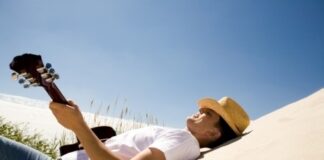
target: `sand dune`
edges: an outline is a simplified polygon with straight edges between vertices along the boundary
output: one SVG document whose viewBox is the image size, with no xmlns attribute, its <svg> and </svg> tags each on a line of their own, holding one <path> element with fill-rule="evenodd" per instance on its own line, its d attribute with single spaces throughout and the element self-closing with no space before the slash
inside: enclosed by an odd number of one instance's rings
<svg viewBox="0 0 324 160">
<path fill-rule="evenodd" d="M 298 101 L 283 107 L 256 120 L 247 128 L 245 135 L 237 139 L 211 151 L 204 153 L 200 159 L 209 160 L 290 160 L 324 160 L 324 88 L 315 93 Z"/>
</svg>

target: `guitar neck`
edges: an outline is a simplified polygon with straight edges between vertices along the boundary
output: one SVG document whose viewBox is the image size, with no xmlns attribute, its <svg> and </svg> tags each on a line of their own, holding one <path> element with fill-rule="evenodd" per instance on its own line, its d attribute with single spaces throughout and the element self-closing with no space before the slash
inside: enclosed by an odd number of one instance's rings
<svg viewBox="0 0 324 160">
<path fill-rule="evenodd" d="M 54 102 L 65 104 L 68 104 L 68 102 L 61 92 L 58 88 L 55 83 L 51 83 L 51 85 L 45 86 L 43 86 L 43 87 Z"/>
</svg>

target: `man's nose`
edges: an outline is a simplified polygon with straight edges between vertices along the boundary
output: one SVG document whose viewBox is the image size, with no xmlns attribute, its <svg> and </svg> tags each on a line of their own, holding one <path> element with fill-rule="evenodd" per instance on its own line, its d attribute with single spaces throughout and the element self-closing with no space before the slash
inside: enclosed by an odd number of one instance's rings
<svg viewBox="0 0 324 160">
<path fill-rule="evenodd" d="M 198 114 L 202 117 L 206 116 L 206 114 L 204 113 L 200 113 Z"/>
</svg>

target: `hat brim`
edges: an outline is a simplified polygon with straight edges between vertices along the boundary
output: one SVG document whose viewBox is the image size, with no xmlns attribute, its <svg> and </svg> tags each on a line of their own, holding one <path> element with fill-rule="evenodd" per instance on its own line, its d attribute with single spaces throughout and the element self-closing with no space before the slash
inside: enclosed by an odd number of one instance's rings
<svg viewBox="0 0 324 160">
<path fill-rule="evenodd" d="M 199 108 L 208 108 L 212 110 L 218 114 L 218 115 L 224 119 L 224 120 L 235 133 L 237 135 L 242 135 L 242 134 L 236 127 L 232 119 L 228 113 L 227 113 L 222 105 L 213 99 L 209 98 L 204 98 L 206 99 L 203 99 L 198 102 Z"/>
</svg>

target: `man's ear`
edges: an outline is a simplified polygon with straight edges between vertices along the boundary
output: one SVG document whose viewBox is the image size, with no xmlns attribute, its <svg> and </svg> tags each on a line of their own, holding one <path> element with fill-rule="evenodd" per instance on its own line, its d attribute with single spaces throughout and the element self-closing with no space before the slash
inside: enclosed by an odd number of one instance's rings
<svg viewBox="0 0 324 160">
<path fill-rule="evenodd" d="M 219 129 L 215 128 L 208 130 L 206 133 L 207 136 L 212 139 L 217 139 L 221 137 L 221 133 Z"/>
</svg>

